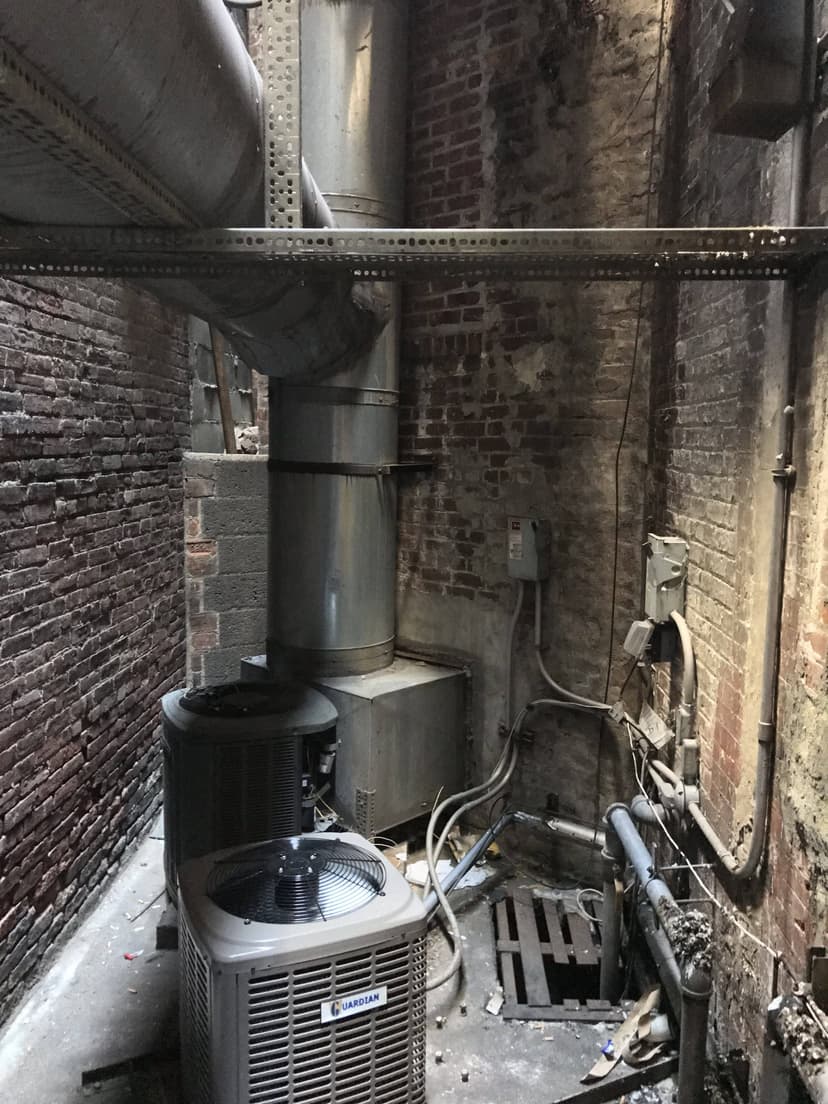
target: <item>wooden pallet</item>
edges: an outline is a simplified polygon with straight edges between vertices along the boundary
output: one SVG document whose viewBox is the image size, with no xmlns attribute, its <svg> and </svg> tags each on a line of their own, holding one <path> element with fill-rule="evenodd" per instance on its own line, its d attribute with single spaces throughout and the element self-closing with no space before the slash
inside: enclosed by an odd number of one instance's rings
<svg viewBox="0 0 828 1104">
<path fill-rule="evenodd" d="M 580 913 L 564 910 L 559 902 L 545 898 L 534 898 L 529 891 L 520 891 L 498 902 L 495 908 L 496 946 L 504 994 L 503 1018 L 555 1021 L 572 1020 L 587 1022 L 621 1022 L 625 1017 L 623 1010 L 597 997 L 601 949 L 599 926 L 586 920 Z M 595 996 L 584 995 L 594 989 Z"/>
</svg>

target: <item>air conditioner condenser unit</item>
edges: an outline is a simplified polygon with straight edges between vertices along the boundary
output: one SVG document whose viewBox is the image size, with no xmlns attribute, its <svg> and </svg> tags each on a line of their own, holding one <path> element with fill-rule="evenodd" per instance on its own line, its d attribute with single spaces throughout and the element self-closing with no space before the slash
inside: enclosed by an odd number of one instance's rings
<svg viewBox="0 0 828 1104">
<path fill-rule="evenodd" d="M 164 775 L 165 870 L 169 895 L 175 899 L 178 864 L 187 859 L 226 848 L 301 833 L 303 748 L 311 737 L 335 733 L 336 709 L 320 692 L 296 682 L 240 682 L 170 692 L 162 699 Z"/>
<path fill-rule="evenodd" d="M 425 1104 L 426 958 L 426 913 L 404 878 L 359 835 L 315 833 L 219 852 L 183 863 L 179 870 L 182 1073 L 186 1104 Z"/>
</svg>

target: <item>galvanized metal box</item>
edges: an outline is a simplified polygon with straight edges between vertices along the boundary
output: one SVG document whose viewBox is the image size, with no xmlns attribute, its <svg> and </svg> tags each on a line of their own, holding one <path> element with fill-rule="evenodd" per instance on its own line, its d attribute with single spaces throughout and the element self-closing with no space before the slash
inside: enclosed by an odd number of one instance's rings
<svg viewBox="0 0 828 1104">
<path fill-rule="evenodd" d="M 320 679 L 313 684 L 331 699 L 338 712 L 335 804 L 338 811 L 355 829 L 367 838 L 430 811 L 441 787 L 444 795 L 461 790 L 464 779 L 465 713 L 466 676 L 465 672 L 398 657 L 390 666 L 371 674 Z"/>
</svg>

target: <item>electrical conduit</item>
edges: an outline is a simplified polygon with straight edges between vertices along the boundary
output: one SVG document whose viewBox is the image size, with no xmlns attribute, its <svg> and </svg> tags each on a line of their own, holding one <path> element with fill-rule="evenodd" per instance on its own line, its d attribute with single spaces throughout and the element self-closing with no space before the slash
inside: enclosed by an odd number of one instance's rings
<svg viewBox="0 0 828 1104">
<path fill-rule="evenodd" d="M 766 847 L 776 743 L 776 718 L 785 559 L 789 505 L 794 469 L 792 465 L 793 403 L 795 386 L 797 289 L 793 280 L 787 280 L 783 290 L 781 361 L 781 407 L 778 418 L 776 463 L 772 473 L 774 496 L 770 528 L 770 552 L 766 575 L 768 580 L 758 722 L 752 828 L 746 857 L 740 861 L 720 837 L 697 803 L 689 803 L 688 811 L 724 868 L 735 880 L 748 880 L 755 876 L 761 864 Z M 812 114 L 811 108 L 795 129 L 793 137 L 790 225 L 803 225 Z"/>
</svg>

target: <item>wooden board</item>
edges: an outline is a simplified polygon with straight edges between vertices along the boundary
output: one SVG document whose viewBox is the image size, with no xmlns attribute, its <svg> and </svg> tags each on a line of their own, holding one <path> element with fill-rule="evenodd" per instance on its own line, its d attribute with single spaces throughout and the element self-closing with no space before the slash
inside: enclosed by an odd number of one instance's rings
<svg viewBox="0 0 828 1104">
<path fill-rule="evenodd" d="M 568 912 L 567 916 L 572 942 L 573 953 L 577 963 L 581 965 L 596 965 L 600 962 L 593 939 L 591 925 L 577 912 Z"/>
<path fill-rule="evenodd" d="M 531 894 L 525 893 L 512 899 L 518 930 L 518 940 L 520 944 L 520 954 L 528 1003 L 532 1005 L 549 1005 L 550 997 L 543 958 L 541 953 L 539 934 Z"/>
</svg>

